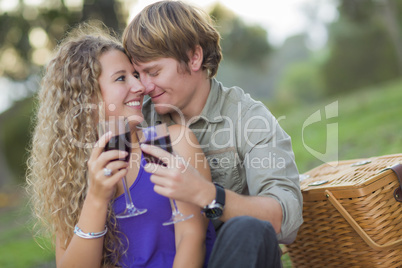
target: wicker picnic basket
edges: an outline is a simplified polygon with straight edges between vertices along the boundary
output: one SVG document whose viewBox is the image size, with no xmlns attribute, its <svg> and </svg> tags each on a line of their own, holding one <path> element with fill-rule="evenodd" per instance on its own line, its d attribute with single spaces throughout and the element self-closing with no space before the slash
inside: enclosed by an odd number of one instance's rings
<svg viewBox="0 0 402 268">
<path fill-rule="evenodd" d="M 294 267 L 349 267 L 388 267 L 402 267 L 402 154 L 354 160 L 335 162 L 322 165 L 304 174 L 305 179 L 300 182 L 303 196 L 303 210 L 304 222 L 300 229 L 295 242 L 286 246 Z"/>
</svg>

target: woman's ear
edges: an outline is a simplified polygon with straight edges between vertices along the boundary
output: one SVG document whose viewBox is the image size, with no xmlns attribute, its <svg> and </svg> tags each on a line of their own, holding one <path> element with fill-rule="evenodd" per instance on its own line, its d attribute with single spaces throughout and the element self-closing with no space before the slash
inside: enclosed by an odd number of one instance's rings
<svg viewBox="0 0 402 268">
<path fill-rule="evenodd" d="M 192 72 L 196 72 L 200 70 L 202 66 L 203 62 L 203 50 L 201 46 L 199 45 L 197 45 L 194 50 L 195 51 L 189 51 L 189 67 Z"/>
</svg>

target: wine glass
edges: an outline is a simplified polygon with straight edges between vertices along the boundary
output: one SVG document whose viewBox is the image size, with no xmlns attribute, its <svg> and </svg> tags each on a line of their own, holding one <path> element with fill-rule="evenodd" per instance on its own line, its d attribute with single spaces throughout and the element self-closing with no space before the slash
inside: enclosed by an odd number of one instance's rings
<svg viewBox="0 0 402 268">
<path fill-rule="evenodd" d="M 142 128 L 139 137 L 139 144 L 148 144 L 156 146 L 161 148 L 170 153 L 173 152 L 172 148 L 171 141 L 167 126 L 165 123 L 154 126 L 151 126 L 146 128 Z M 191 218 L 195 215 L 192 214 L 188 215 L 183 215 L 179 210 L 174 199 L 169 199 L 171 205 L 172 211 L 171 218 L 167 221 L 163 223 L 164 226 L 177 223 Z M 167 166 L 161 160 L 153 156 L 143 152 L 144 158 L 148 163 L 155 163 L 160 165 Z"/>
<path fill-rule="evenodd" d="M 101 121 L 99 124 L 99 132 L 100 136 L 110 131 L 112 132 L 112 137 L 109 141 L 105 147 L 104 151 L 113 150 L 118 150 L 125 151 L 129 154 L 124 158 L 119 160 L 128 162 L 130 158 L 131 152 L 131 133 L 128 122 L 124 117 L 118 117 L 108 121 Z M 116 215 L 116 218 L 126 218 L 143 214 L 148 210 L 146 209 L 139 209 L 134 206 L 126 179 L 126 177 L 122 177 L 122 181 L 124 190 L 124 194 L 126 203 L 126 209 L 121 213 Z"/>
</svg>

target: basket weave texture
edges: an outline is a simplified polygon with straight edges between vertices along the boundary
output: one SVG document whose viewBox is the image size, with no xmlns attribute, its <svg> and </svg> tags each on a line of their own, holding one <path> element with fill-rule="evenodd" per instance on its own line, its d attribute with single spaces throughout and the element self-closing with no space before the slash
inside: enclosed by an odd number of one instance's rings
<svg viewBox="0 0 402 268">
<path fill-rule="evenodd" d="M 384 169 L 398 163 L 402 163 L 402 154 L 362 159 L 329 163 L 311 170 L 304 175 L 308 177 L 300 182 L 303 196 L 303 212 L 304 222 L 300 229 L 295 242 L 286 246 L 294 267 L 349 267 L 388 267 L 402 267 L 402 203 L 395 200 L 393 193 L 399 185 L 398 178 L 392 170 Z"/>
</svg>

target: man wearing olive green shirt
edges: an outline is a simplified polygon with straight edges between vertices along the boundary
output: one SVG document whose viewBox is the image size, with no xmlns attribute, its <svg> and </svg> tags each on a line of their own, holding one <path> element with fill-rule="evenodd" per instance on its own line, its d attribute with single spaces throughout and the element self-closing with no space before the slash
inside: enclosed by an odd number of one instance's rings
<svg viewBox="0 0 402 268">
<path fill-rule="evenodd" d="M 157 169 L 151 179 L 155 186 L 155 191 L 170 198 L 198 205 L 208 218 L 213 220 L 218 236 L 208 267 L 281 267 L 279 243 L 289 244 L 294 241 L 299 227 L 302 223 L 302 199 L 299 182 L 299 175 L 295 162 L 290 138 L 279 125 L 274 117 L 262 103 L 254 100 L 239 87 L 226 88 L 214 78 L 221 58 L 218 33 L 213 27 L 208 16 L 200 10 L 187 4 L 175 1 L 161 1 L 144 8 L 133 20 L 123 33 L 123 44 L 133 60 L 134 66 L 150 98 L 142 107 L 148 126 L 164 122 L 168 124 L 184 124 L 192 130 L 197 138 L 210 166 L 213 183 L 206 181 L 190 167 L 177 172 L 171 172 L 174 167 L 169 167 Z M 163 158 L 166 153 L 152 147 L 147 147 L 142 150 Z"/>
</svg>

